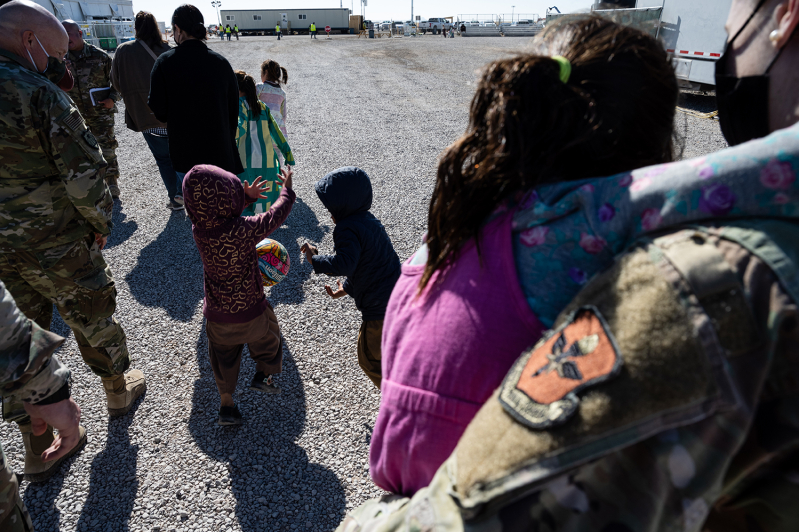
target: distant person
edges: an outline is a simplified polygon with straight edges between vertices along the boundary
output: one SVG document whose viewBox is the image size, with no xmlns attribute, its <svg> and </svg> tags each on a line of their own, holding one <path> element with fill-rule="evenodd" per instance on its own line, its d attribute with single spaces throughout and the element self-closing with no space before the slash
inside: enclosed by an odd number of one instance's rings
<svg viewBox="0 0 799 532">
<path fill-rule="evenodd" d="M 203 302 L 209 357 L 220 396 L 219 425 L 242 425 L 242 415 L 232 398 L 236 388 L 244 343 L 248 345 L 250 355 L 256 364 L 256 373 L 250 385 L 251 390 L 272 394 L 280 393 L 281 389 L 275 381 L 275 375 L 282 371 L 283 343 L 277 318 L 265 294 L 255 246 L 283 224 L 290 212 L 296 197 L 292 189 L 292 173 L 289 169 L 281 175 L 282 188 L 280 197 L 267 212 L 254 216 L 240 217 L 245 207 L 263 196 L 264 184 L 258 180 L 250 186 L 231 173 L 210 165 L 197 165 L 187 174 L 183 184 L 187 212 L 193 226 L 192 232 L 203 263 L 205 297 Z"/>
<path fill-rule="evenodd" d="M 335 290 L 326 285 L 326 291 L 333 300 L 350 294 L 362 316 L 357 342 L 357 354 L 360 367 L 377 388 L 381 388 L 382 374 L 381 340 L 383 332 L 383 322 L 389 298 L 400 273 L 400 262 L 389 237 L 381 222 L 370 211 L 373 198 L 373 192 L 369 176 L 361 168 L 345 167 L 329 173 L 316 183 L 315 190 L 321 201 L 330 213 L 335 227 L 333 234 L 334 255 L 320 255 L 316 247 L 307 242 L 300 247 L 308 263 L 312 265 L 315 273 L 346 278 L 344 284 L 339 279 Z"/>
<path fill-rule="evenodd" d="M 258 99 L 254 79 L 242 71 L 236 71 L 240 100 L 238 126 L 236 138 L 240 158 L 245 170 L 238 176 L 242 181 L 252 184 L 258 179 L 262 179 L 265 186 L 259 199 L 245 208 L 243 215 L 248 216 L 266 212 L 279 197 L 281 182 L 278 178 L 281 166 L 278 155 L 278 149 L 286 155 L 286 163 L 293 166 L 295 162 L 289 146 L 266 104 Z"/>
<path fill-rule="evenodd" d="M 225 28 L 225 32 L 227 37 L 227 40 L 230 41 L 231 39 L 231 31 L 232 31 L 229 24 L 227 24 Z"/>
<path fill-rule="evenodd" d="M 241 174 L 243 169 L 235 142 L 238 123 L 239 93 L 234 71 L 225 58 L 207 47 L 204 41 L 206 35 L 202 14 L 196 7 L 186 4 L 175 9 L 172 20 L 177 46 L 159 56 L 153 68 L 148 103 L 157 120 L 168 124 L 168 136 L 170 159 L 180 181 L 191 168 L 198 164 L 211 164 L 235 174 Z"/>
<path fill-rule="evenodd" d="M 275 33 L 277 37 L 277 40 L 280 40 L 281 38 L 282 33 L 280 24 L 278 23 L 277 22 L 275 29 Z"/>
<path fill-rule="evenodd" d="M 461 24 L 460 31 L 462 33 L 466 31 L 466 28 L 465 24 Z"/>
<path fill-rule="evenodd" d="M 237 40 L 239 40 L 239 33 L 238 26 L 236 25 L 234 25 L 233 32 L 235 35 Z"/>
<path fill-rule="evenodd" d="M 258 98 L 269 107 L 271 113 L 284 137 L 288 139 L 286 124 L 287 111 L 286 98 L 286 93 L 282 86 L 287 84 L 288 78 L 286 69 L 282 67 L 274 60 L 266 60 L 261 65 L 261 77 L 262 83 L 256 84 L 256 89 Z M 285 156 L 279 150 L 279 155 L 282 167 Z"/>
<path fill-rule="evenodd" d="M 136 39 L 122 44 L 116 49 L 111 70 L 111 77 L 113 85 L 121 94 L 125 104 L 125 124 L 133 131 L 141 132 L 155 160 L 168 195 L 167 207 L 173 210 L 183 210 L 183 200 L 180 182 L 170 160 L 167 124 L 158 120 L 148 106 L 147 101 L 150 88 L 150 74 L 158 57 L 171 49 L 160 33 L 155 17 L 152 13 L 141 11 L 135 15 L 134 24 Z"/>
<path fill-rule="evenodd" d="M 317 38 L 316 35 L 317 31 L 316 27 L 315 22 L 312 22 L 309 28 L 310 31 L 309 32 L 311 36 L 312 39 L 316 39 Z"/>
<path fill-rule="evenodd" d="M 85 41 L 80 26 L 74 21 L 66 20 L 61 22 L 69 37 L 69 52 L 66 63 L 75 81 L 72 88 L 67 92 L 80 110 L 81 114 L 99 143 L 108 166 L 105 175 L 105 179 L 114 198 L 118 198 L 121 194 L 118 184 L 119 168 L 116 153 L 118 145 L 114 131 L 115 102 L 122 97 L 112 85 L 110 76 L 112 60 L 106 52 Z"/>
</svg>

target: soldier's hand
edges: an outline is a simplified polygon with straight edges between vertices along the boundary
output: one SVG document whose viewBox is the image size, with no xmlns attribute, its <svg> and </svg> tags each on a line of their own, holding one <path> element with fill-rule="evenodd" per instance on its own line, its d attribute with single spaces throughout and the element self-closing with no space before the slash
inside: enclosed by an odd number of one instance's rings
<svg viewBox="0 0 799 532">
<path fill-rule="evenodd" d="M 113 99 L 107 98 L 109 99 L 102 100 L 98 102 L 98 105 L 101 106 L 105 107 L 107 109 L 111 109 L 114 107 L 114 103 Z"/>
<path fill-rule="evenodd" d="M 58 433 L 51 446 L 42 453 L 42 458 L 45 462 L 55 460 L 63 456 L 76 446 L 80 440 L 79 424 L 81 416 L 81 409 L 73 399 L 69 398 L 50 405 L 37 405 L 25 403 L 24 407 L 31 418 L 33 434 L 38 436 L 44 433 L 48 424 L 57 429 Z"/>
<path fill-rule="evenodd" d="M 96 242 L 98 245 L 100 250 L 103 250 L 107 243 L 108 235 L 102 235 L 99 233 L 95 233 L 95 238 Z"/>
</svg>

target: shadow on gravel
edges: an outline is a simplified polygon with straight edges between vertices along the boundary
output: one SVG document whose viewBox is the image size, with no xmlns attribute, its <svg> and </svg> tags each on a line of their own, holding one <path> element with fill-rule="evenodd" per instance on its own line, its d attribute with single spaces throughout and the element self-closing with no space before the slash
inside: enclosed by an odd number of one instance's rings
<svg viewBox="0 0 799 532">
<path fill-rule="evenodd" d="M 133 510 L 139 483 L 136 476 L 139 445 L 131 445 L 129 431 L 136 412 L 146 397 L 146 392 L 136 403 L 131 411 L 121 418 L 114 418 L 108 421 L 108 432 L 105 449 L 96 455 L 92 462 L 89 483 L 89 492 L 84 503 L 77 527 L 78 532 L 117 532 L 129 530 L 128 524 Z"/>
<path fill-rule="evenodd" d="M 29 511 L 36 532 L 58 532 L 61 513 L 59 508 L 54 505 L 62 489 L 65 478 L 63 474 L 57 473 L 50 480 L 44 483 L 36 484 L 29 483 L 23 494 L 23 499 Z M 60 466 L 62 471 L 68 471 L 75 458 L 73 457 Z M 47 509 L 40 511 L 31 511 L 32 508 L 41 509 Z"/>
<path fill-rule="evenodd" d="M 204 324 L 197 342 L 197 356 L 201 377 L 195 382 L 189 424 L 190 431 L 200 449 L 214 459 L 227 464 L 231 481 L 229 486 L 218 480 L 207 482 L 203 489 L 210 499 L 219 498 L 229 488 L 236 500 L 235 516 L 243 532 L 261 532 L 265 530 L 301 530 L 330 531 L 338 525 L 346 509 L 344 489 L 336 475 L 326 467 L 309 462 L 307 454 L 296 442 L 304 430 L 306 405 L 304 390 L 291 351 L 285 346 L 283 372 L 277 380 L 283 393 L 272 396 L 249 390 L 248 386 L 255 373 L 255 366 L 246 348 L 243 353 L 238 387 L 234 399 L 244 417 L 244 424 L 239 427 L 221 427 L 216 424 L 219 399 L 208 355 Z M 198 517 L 202 515 L 203 507 L 196 509 Z"/>
<path fill-rule="evenodd" d="M 331 231 L 332 220 L 321 225 L 315 212 L 302 199 L 297 198 L 290 215 L 283 226 L 268 237 L 277 241 L 284 245 L 290 257 L 291 267 L 289 274 L 281 283 L 270 289 L 267 297 L 271 302 L 276 303 L 295 305 L 303 303 L 305 299 L 303 284 L 313 273 L 312 267 L 304 261 L 304 257 L 300 252 L 300 247 L 306 240 L 313 244 L 318 245 L 327 232 Z"/>
<path fill-rule="evenodd" d="M 170 318 L 184 322 L 190 321 L 194 315 L 198 304 L 203 296 L 203 275 L 202 264 L 191 231 L 191 223 L 182 211 L 175 211 L 158 237 L 141 250 L 136 265 L 125 279 L 134 298 L 143 306 L 164 308 Z"/>
<path fill-rule="evenodd" d="M 126 221 L 127 215 L 123 212 L 124 204 L 117 200 L 114 203 L 112 219 L 114 226 L 108 239 L 105 249 L 109 249 L 120 244 L 125 242 L 138 228 L 137 222 L 133 221 Z"/>
</svg>

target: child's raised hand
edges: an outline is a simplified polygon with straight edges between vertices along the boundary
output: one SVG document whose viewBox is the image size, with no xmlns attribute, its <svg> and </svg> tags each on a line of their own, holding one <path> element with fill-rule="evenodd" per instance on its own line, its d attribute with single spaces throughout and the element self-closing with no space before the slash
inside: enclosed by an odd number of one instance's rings
<svg viewBox="0 0 799 532">
<path fill-rule="evenodd" d="M 280 170 L 280 174 L 276 179 L 285 187 L 291 189 L 292 187 L 292 181 L 293 171 L 288 167 Z"/>
<path fill-rule="evenodd" d="M 268 197 L 262 193 L 267 187 L 267 183 L 262 181 L 262 176 L 258 176 L 251 186 L 247 181 L 243 182 L 245 196 L 254 202 L 260 199 Z"/>
<path fill-rule="evenodd" d="M 337 290 L 333 291 L 329 285 L 325 285 L 325 288 L 328 295 L 334 299 L 337 299 L 346 295 L 347 295 L 343 288 L 342 282 L 339 280 L 337 280 Z"/>
<path fill-rule="evenodd" d="M 318 249 L 314 246 L 306 242 L 301 247 L 301 252 L 305 254 L 306 261 L 310 264 L 312 264 L 312 257 L 318 254 Z"/>
</svg>

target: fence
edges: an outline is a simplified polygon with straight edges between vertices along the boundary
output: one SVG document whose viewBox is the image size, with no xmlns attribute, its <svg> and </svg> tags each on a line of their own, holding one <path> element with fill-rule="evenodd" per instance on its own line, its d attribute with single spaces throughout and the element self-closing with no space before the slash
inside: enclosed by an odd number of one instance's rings
<svg viewBox="0 0 799 532">
<path fill-rule="evenodd" d="M 662 6 L 658 7 L 640 8 L 606 10 L 595 10 L 592 12 L 608 18 L 622 25 L 631 26 L 646 32 L 655 37 L 657 36 L 662 10 Z M 563 14 L 547 13 L 546 20 L 547 24 L 563 16 L 571 16 L 568 14 Z"/>
<path fill-rule="evenodd" d="M 135 38 L 134 22 L 130 21 L 120 21 L 94 20 L 79 23 L 85 39 L 92 44 L 106 50 L 115 50 L 118 45 Z"/>
</svg>

